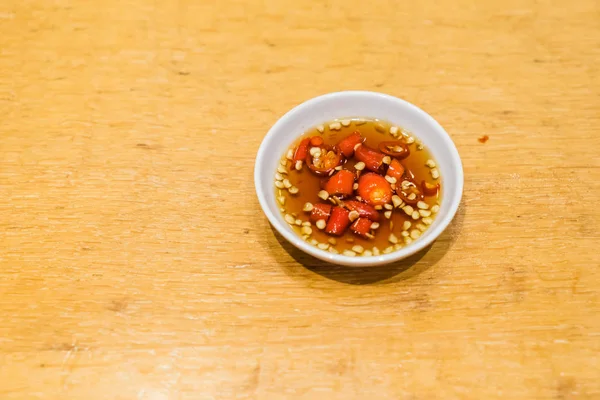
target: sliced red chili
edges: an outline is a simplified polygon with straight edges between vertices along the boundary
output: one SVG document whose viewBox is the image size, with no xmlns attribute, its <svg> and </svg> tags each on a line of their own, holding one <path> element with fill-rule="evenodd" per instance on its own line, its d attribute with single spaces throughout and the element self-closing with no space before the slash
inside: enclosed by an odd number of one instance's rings
<svg viewBox="0 0 600 400">
<path fill-rule="evenodd" d="M 435 184 L 432 184 L 427 182 L 423 180 L 421 185 L 422 187 L 423 194 L 426 196 L 433 196 L 437 195 L 440 189 L 440 185 L 439 183 Z"/>
<path fill-rule="evenodd" d="M 326 184 L 324 189 L 331 195 L 342 195 L 349 196 L 353 194 L 354 174 L 347 170 L 341 170 L 330 178 Z"/>
<path fill-rule="evenodd" d="M 359 218 L 353 222 L 349 229 L 354 233 L 358 235 L 367 238 L 370 233 L 372 221 L 366 218 Z"/>
<path fill-rule="evenodd" d="M 406 203 L 410 205 L 414 205 L 423 199 L 423 195 L 420 191 L 418 187 L 411 182 L 411 185 L 407 188 L 401 188 L 396 190 L 399 197 Z"/>
<path fill-rule="evenodd" d="M 324 141 L 322 137 L 318 136 L 312 136 L 314 137 L 310 138 L 310 144 L 313 146 L 318 147 L 322 145 L 323 145 Z"/>
<path fill-rule="evenodd" d="M 338 236 L 342 235 L 350 223 L 349 215 L 349 211 L 341 207 L 337 206 L 333 208 L 325 229 L 325 232 L 329 234 Z"/>
<path fill-rule="evenodd" d="M 337 146 L 341 151 L 343 155 L 347 158 L 351 157 L 354 153 L 354 148 L 358 143 L 363 143 L 364 139 L 357 130 L 340 141 Z"/>
<path fill-rule="evenodd" d="M 389 166 L 386 174 L 396 179 L 399 184 L 402 180 L 402 176 L 404 175 L 404 168 L 402 164 L 396 159 L 392 159 L 392 160 Z"/>
<path fill-rule="evenodd" d="M 310 141 L 310 138 L 306 138 L 301 141 L 296 150 L 293 159 L 294 162 L 301 160 L 303 160 L 307 157 L 308 153 L 308 149 Z"/>
<path fill-rule="evenodd" d="M 423 198 L 422 194 L 418 194 L 417 196 L 416 192 L 414 197 L 410 194 L 407 195 L 407 194 L 403 192 L 399 192 L 398 195 L 406 204 L 413 205 L 417 204 Z M 408 197 L 409 196 L 413 197 L 412 200 Z"/>
<path fill-rule="evenodd" d="M 388 155 L 395 157 L 399 159 L 404 159 L 410 155 L 410 151 L 407 145 L 402 141 L 386 141 L 380 143 L 378 147 L 380 151 Z"/>
<path fill-rule="evenodd" d="M 385 155 L 363 144 L 355 150 L 355 156 L 358 160 L 363 162 L 368 170 L 375 172 L 381 172 L 382 167 L 383 163 L 383 159 Z"/>
<path fill-rule="evenodd" d="M 390 202 L 392 195 L 392 190 L 390 184 L 381 176 L 374 173 L 365 173 L 359 179 L 359 183 L 358 192 L 365 202 L 374 206 L 377 205 L 382 205 Z"/>
<path fill-rule="evenodd" d="M 359 213 L 359 218 L 366 218 L 372 221 L 380 221 L 380 215 L 378 211 L 372 206 L 355 200 L 349 200 L 344 202 L 344 205 L 351 211 L 355 211 Z"/>
<path fill-rule="evenodd" d="M 332 209 L 332 205 L 324 203 L 319 203 L 314 205 L 310 215 L 310 219 L 314 224 L 319 220 L 323 220 L 327 221 L 331 214 Z"/>
<path fill-rule="evenodd" d="M 321 147 L 321 152 L 317 155 L 313 157 L 311 154 L 307 154 L 306 159 L 307 165 L 312 172 L 318 176 L 328 176 L 332 170 L 336 167 L 341 164 L 342 160 L 342 156 L 340 150 L 335 150 L 329 149 L 325 147 Z"/>
</svg>

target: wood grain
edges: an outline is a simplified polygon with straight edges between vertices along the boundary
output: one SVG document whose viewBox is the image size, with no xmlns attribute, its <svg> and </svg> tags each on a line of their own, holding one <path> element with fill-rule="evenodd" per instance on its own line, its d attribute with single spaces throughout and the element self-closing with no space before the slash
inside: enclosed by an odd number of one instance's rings
<svg viewBox="0 0 600 400">
<path fill-rule="evenodd" d="M 600 399 L 600 274 L 599 270 L 600 122 L 600 7 L 598 1 L 424 1 L 405 3 L 389 1 L 195 1 L 106 0 L 102 2 L 11 0 L 0 3 L 0 398 L 5 399 L 220 399 L 242 398 L 347 399 Z M 450 133 L 462 156 L 466 176 L 464 201 L 454 223 L 429 250 L 407 261 L 384 268 L 351 269 L 326 265 L 298 253 L 273 232 L 259 208 L 252 181 L 254 156 L 265 132 L 286 110 L 315 95 L 346 89 L 377 90 L 404 98 L 429 111 Z M 485 145 L 476 139 L 490 135 Z"/>
</svg>

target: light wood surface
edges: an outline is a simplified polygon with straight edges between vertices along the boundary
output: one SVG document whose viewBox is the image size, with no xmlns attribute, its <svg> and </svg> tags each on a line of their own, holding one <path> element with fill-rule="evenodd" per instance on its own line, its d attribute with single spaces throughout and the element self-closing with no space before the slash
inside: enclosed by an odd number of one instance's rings
<svg viewBox="0 0 600 400">
<path fill-rule="evenodd" d="M 597 1 L 342 1 L 277 0 L 174 1 L 124 0 L 117 1 L 5 0 L 0 5 L 0 398 L 5 399 L 474 399 L 600 399 L 599 199 L 600 193 L 600 7 Z M 431 113 L 450 132 L 462 157 L 466 176 L 464 200 L 454 223 L 428 251 L 405 262 L 383 268 L 351 269 L 327 265 L 299 254 L 272 231 L 257 202 L 252 179 L 254 157 L 265 132 L 287 109 L 318 94 L 347 89 L 377 90 L 407 99 Z"/>
</svg>

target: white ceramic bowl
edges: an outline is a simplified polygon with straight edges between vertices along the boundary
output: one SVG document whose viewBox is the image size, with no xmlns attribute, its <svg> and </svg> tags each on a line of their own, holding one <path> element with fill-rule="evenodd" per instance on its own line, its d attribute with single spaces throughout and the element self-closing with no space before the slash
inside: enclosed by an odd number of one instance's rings
<svg viewBox="0 0 600 400">
<path fill-rule="evenodd" d="M 428 246 L 441 234 L 454 217 L 462 197 L 463 185 L 463 171 L 460 157 L 454 144 L 444 129 L 429 115 L 419 108 L 401 99 L 375 92 L 357 91 L 346 91 L 323 95 L 304 102 L 287 113 L 274 124 L 265 137 L 260 147 L 256 158 L 254 176 L 256 190 L 261 207 L 271 223 L 284 238 L 301 250 L 315 257 L 332 263 L 351 266 L 372 266 L 385 264 L 400 260 L 416 253 Z M 382 119 L 406 129 L 423 142 L 435 158 L 442 180 L 443 194 L 441 201 L 440 210 L 429 229 L 425 231 L 421 237 L 406 247 L 388 254 L 366 257 L 352 257 L 321 250 L 304 241 L 284 220 L 275 197 L 274 180 L 279 161 L 292 143 L 310 128 L 332 120 L 345 117 L 362 117 Z"/>
</svg>

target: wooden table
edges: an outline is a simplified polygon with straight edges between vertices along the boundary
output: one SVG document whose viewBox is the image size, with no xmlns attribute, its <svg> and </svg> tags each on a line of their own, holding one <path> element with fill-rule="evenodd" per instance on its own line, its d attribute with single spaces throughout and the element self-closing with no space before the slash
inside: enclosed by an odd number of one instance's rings
<svg viewBox="0 0 600 400">
<path fill-rule="evenodd" d="M 107 0 L 100 2 L 57 0 L 10 0 L 0 3 L 0 393 L 2 399 L 445 399 L 600 399 L 600 274 L 599 270 L 600 122 L 600 13 L 597 1 L 424 1 L 403 3 L 391 1 L 193 1 Z M 464 200 L 455 221 L 429 251 L 389 267 L 353 269 L 326 265 L 297 252 L 274 233 L 260 209 L 252 182 L 254 157 L 265 132 L 287 109 L 318 94 L 347 89 L 377 90 L 402 97 L 424 108 L 447 128 L 462 155 L 466 177 Z"/>
</svg>

